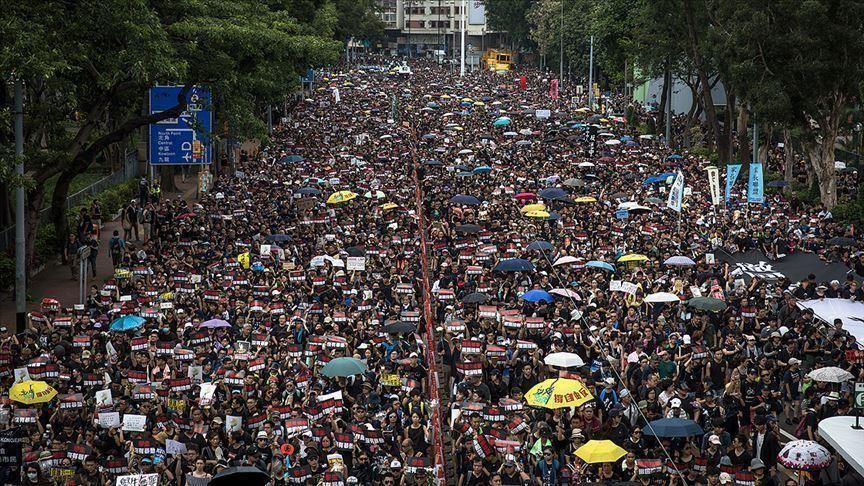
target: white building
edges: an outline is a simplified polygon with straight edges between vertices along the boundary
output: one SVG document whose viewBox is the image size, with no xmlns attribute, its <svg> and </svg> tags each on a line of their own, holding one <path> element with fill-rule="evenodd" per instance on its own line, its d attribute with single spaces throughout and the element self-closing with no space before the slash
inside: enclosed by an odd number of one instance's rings
<svg viewBox="0 0 864 486">
<path fill-rule="evenodd" d="M 458 59 L 460 54 L 463 7 L 466 25 L 466 62 L 470 65 L 479 65 L 479 59 L 483 50 L 498 45 L 499 36 L 495 32 L 490 32 L 486 23 L 485 9 L 481 0 L 378 0 L 380 8 L 379 15 L 384 22 L 388 37 L 388 42 L 385 48 L 390 54 L 414 57 L 418 57 Z"/>
</svg>

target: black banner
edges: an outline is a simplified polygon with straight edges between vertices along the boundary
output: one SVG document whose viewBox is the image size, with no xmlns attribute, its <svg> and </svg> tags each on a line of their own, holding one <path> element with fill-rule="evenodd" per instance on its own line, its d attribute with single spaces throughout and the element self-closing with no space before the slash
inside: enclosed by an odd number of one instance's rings
<svg viewBox="0 0 864 486">
<path fill-rule="evenodd" d="M 744 278 L 748 281 L 753 278 L 757 278 L 769 281 L 781 280 L 784 276 L 794 283 L 806 279 L 808 275 L 814 274 L 818 283 L 825 283 L 835 280 L 845 283 L 847 275 L 851 270 L 846 265 L 836 262 L 829 263 L 822 261 L 815 253 L 793 253 L 780 259 L 772 260 L 758 250 L 752 250 L 742 253 L 730 254 L 722 250 L 717 252 L 717 260 L 727 262 L 731 265 L 731 275 L 736 278 Z M 856 276 L 856 281 L 861 279 Z"/>
</svg>

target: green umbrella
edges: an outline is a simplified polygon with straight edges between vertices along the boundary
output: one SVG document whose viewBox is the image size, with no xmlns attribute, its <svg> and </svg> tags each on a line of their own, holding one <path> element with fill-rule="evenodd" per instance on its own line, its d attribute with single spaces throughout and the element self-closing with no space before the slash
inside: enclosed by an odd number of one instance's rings
<svg viewBox="0 0 864 486">
<path fill-rule="evenodd" d="M 367 371 L 368 368 L 366 364 L 361 360 L 349 357 L 339 357 L 328 362 L 322 367 L 321 372 L 324 376 L 331 377 L 346 377 L 361 374 Z"/>
<path fill-rule="evenodd" d="M 727 306 L 724 301 L 715 298 L 707 297 L 696 297 L 689 300 L 687 304 L 690 307 L 701 310 L 718 312 L 725 310 Z"/>
</svg>

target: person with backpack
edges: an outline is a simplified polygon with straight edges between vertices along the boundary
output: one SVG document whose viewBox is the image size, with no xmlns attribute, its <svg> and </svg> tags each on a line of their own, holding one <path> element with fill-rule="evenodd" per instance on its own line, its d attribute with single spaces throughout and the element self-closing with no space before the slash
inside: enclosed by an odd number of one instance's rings
<svg viewBox="0 0 864 486">
<path fill-rule="evenodd" d="M 113 235 L 108 244 L 112 262 L 112 266 L 116 268 L 122 261 L 126 245 L 126 243 L 124 239 L 120 237 L 118 230 L 114 230 Z"/>
</svg>

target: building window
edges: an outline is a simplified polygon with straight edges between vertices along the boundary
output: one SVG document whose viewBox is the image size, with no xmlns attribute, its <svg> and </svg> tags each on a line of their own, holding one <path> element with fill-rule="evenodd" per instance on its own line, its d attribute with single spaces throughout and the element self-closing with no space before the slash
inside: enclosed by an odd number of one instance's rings
<svg viewBox="0 0 864 486">
<path fill-rule="evenodd" d="M 424 21 L 420 20 L 409 20 L 411 21 L 406 20 L 405 25 L 406 28 L 413 29 L 421 29 L 425 27 L 424 25 Z"/>
<path fill-rule="evenodd" d="M 406 7 L 405 10 L 405 14 L 408 15 L 425 15 L 425 7 Z"/>
<path fill-rule="evenodd" d="M 433 15 L 437 15 L 448 16 L 450 13 L 450 7 L 440 7 L 434 6 L 432 7 L 431 8 L 431 14 Z"/>
<path fill-rule="evenodd" d="M 450 22 L 444 20 L 440 21 L 434 20 L 432 21 L 431 22 L 431 27 L 435 29 L 441 28 L 445 29 L 449 29 L 450 27 Z"/>
</svg>

